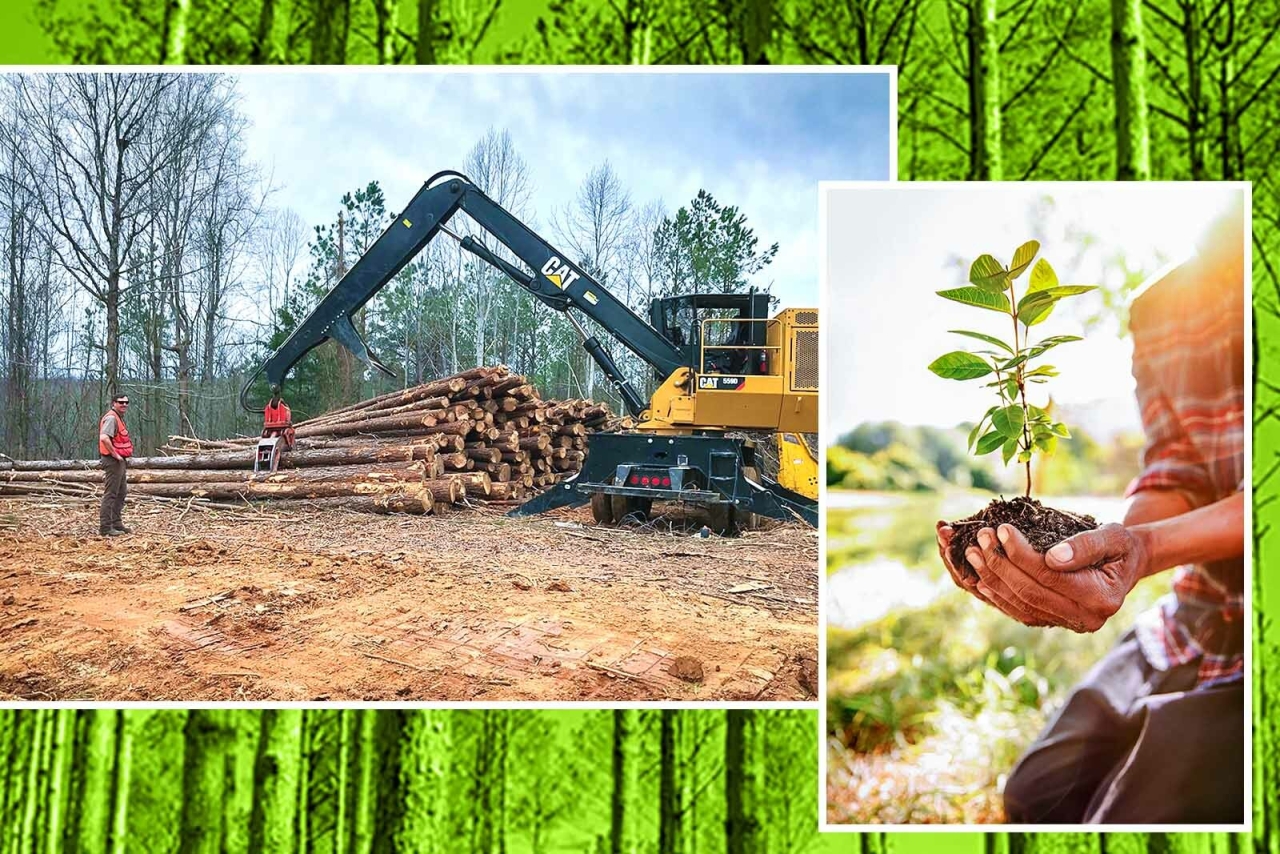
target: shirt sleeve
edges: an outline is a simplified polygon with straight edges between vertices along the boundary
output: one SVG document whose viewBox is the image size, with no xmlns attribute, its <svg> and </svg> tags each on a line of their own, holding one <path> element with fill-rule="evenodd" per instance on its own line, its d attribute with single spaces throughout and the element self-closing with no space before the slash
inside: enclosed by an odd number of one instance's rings
<svg viewBox="0 0 1280 854">
<path fill-rule="evenodd" d="M 1156 356 L 1145 343 L 1145 337 L 1135 330 L 1134 339 L 1133 373 L 1136 383 L 1136 392 L 1146 443 L 1141 456 L 1142 470 L 1126 489 L 1125 496 L 1129 497 L 1145 490 L 1172 489 L 1182 491 L 1196 507 L 1209 503 L 1213 494 L 1212 476 L 1190 438 L 1183 429 L 1174 407 L 1161 383 Z"/>
<path fill-rule="evenodd" d="M 117 419 L 114 413 L 110 413 L 103 419 L 99 434 L 112 438 L 116 437 L 117 429 Z"/>
</svg>

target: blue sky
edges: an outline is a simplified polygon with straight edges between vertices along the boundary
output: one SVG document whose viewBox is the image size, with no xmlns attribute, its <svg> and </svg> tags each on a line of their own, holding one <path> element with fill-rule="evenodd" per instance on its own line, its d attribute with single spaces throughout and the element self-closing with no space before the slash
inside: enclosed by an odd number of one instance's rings
<svg viewBox="0 0 1280 854">
<path fill-rule="evenodd" d="M 784 305 L 816 305 L 820 251 L 817 232 L 817 181 L 888 179 L 891 117 L 888 74 L 812 73 L 504 73 L 272 71 L 236 74 L 249 122 L 248 153 L 269 171 L 278 190 L 273 203 L 294 209 L 309 226 L 333 218 L 342 193 L 378 179 L 393 210 L 405 204 L 428 176 L 442 169 L 461 169 L 466 153 L 490 127 L 509 130 L 518 151 L 530 165 L 535 191 L 528 222 L 551 240 L 550 215 L 570 201 L 590 169 L 607 158 L 638 205 L 661 198 L 672 212 L 702 189 L 742 210 L 764 244 L 780 243 L 778 258 L 757 280 L 772 285 Z"/>
</svg>

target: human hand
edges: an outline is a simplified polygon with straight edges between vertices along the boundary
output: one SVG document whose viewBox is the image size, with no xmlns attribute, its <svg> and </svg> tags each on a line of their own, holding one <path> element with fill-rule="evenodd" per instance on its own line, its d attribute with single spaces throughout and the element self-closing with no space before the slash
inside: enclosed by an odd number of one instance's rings
<svg viewBox="0 0 1280 854">
<path fill-rule="evenodd" d="M 987 604 L 994 604 L 978 590 L 979 578 L 972 572 L 966 572 L 964 567 L 958 567 L 953 564 L 951 556 L 951 546 L 954 530 L 944 521 L 939 520 L 936 524 L 936 533 L 939 555 L 954 583 L 961 588 Z"/>
<path fill-rule="evenodd" d="M 1051 548 L 1043 556 L 1034 550 L 1019 531 L 1011 525 L 1001 525 L 997 533 L 986 527 L 977 535 L 981 549 L 968 549 L 967 557 L 979 575 L 978 591 L 1008 615 L 1030 626 L 1063 626 L 1078 632 L 1096 632 L 1118 611 L 1129 591 L 1150 571 L 1150 549 L 1144 538 L 1134 530 L 1115 523 L 1073 536 Z"/>
</svg>

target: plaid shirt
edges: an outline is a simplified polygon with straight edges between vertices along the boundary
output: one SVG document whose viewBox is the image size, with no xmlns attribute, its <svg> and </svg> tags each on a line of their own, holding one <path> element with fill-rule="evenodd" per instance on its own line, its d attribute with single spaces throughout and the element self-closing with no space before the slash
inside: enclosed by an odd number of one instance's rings
<svg viewBox="0 0 1280 854">
<path fill-rule="evenodd" d="M 1181 491 L 1195 509 L 1218 501 L 1244 489 L 1244 448 L 1243 277 L 1227 274 L 1197 259 L 1179 266 L 1141 295 L 1132 305 L 1130 323 L 1134 341 L 1133 371 L 1147 444 L 1143 452 L 1143 470 L 1126 490 L 1126 496 L 1150 489 Z M 1199 660 L 1199 687 L 1243 678 L 1243 558 L 1231 560 L 1177 568 L 1170 593 L 1138 619 L 1135 630 L 1146 659 L 1160 671 Z"/>
</svg>

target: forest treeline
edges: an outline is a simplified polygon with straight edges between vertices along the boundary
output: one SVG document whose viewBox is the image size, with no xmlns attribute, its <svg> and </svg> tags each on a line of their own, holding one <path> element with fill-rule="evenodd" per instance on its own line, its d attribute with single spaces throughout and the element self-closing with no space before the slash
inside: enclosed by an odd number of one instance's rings
<svg viewBox="0 0 1280 854">
<path fill-rule="evenodd" d="M 225 75 L 99 74 L 10 74 L 0 82 L 0 295 L 6 319 L 0 330 L 0 451 L 14 458 L 79 458 L 93 455 L 97 421 L 116 389 L 131 394 L 130 427 L 141 453 L 150 453 L 174 433 L 216 438 L 260 429 L 236 401 L 240 386 L 379 236 L 409 199 L 388 199 L 376 181 L 334 190 L 332 213 L 317 223 L 273 202 L 275 186 L 245 151 L 246 123 L 233 77 Z M 377 376 L 331 343 L 305 359 L 291 375 L 287 398 L 301 419 L 379 393 L 482 365 L 503 363 L 528 376 L 547 397 L 595 397 L 620 408 L 615 393 L 581 345 L 574 328 L 495 269 L 441 236 L 400 272 L 356 317 L 357 329 L 397 378 Z M 661 199 L 638 200 L 606 160 L 585 168 L 574 198 L 559 208 L 538 210 L 531 204 L 538 176 L 508 132 L 491 127 L 456 167 L 645 317 L 651 297 L 697 292 L 746 290 L 773 259 L 777 245 L 764 246 L 741 210 L 702 191 L 671 212 Z M 653 385 L 652 372 L 614 342 L 610 348 L 638 389 Z M 505 260 L 521 263 L 461 213 L 451 222 L 456 233 L 476 235 Z"/>
<path fill-rule="evenodd" d="M 5 851 L 44 854 L 52 852 L 367 852 L 658 854 L 799 852 L 809 847 L 817 833 L 816 719 L 806 710 L 495 710 L 135 709 L 0 710 L 0 755 L 5 759 L 0 826 Z"/>
</svg>

